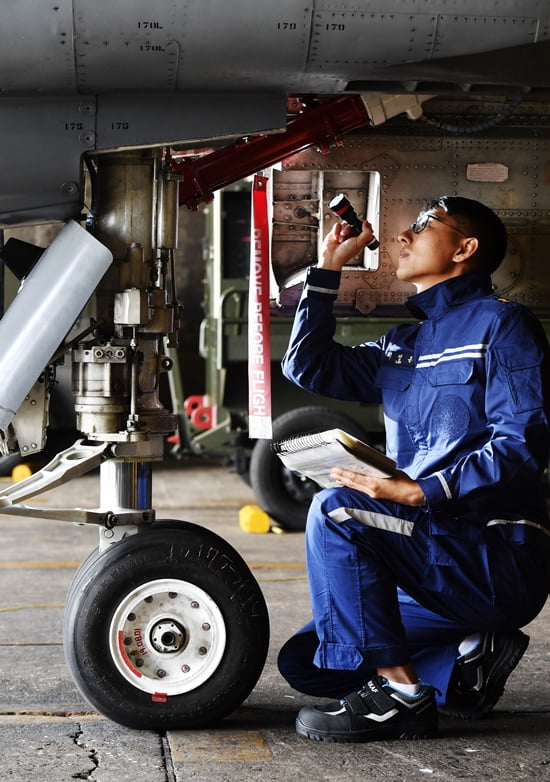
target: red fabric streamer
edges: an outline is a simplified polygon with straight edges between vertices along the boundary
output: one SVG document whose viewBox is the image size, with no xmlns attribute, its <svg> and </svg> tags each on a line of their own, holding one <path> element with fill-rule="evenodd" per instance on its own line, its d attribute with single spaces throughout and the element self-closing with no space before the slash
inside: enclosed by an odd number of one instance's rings
<svg viewBox="0 0 550 782">
<path fill-rule="evenodd" d="M 248 364 L 249 390 L 249 436 L 253 438 L 272 439 L 271 396 L 271 373 L 269 283 L 270 244 L 267 196 L 267 177 L 255 175 L 252 193 L 252 210 L 248 334 L 249 359 Z"/>
</svg>

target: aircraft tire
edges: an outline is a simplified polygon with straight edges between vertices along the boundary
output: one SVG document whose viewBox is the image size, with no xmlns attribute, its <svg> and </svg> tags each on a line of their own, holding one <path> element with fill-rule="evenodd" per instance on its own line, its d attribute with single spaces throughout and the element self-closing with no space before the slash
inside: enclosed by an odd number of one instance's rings
<svg viewBox="0 0 550 782">
<path fill-rule="evenodd" d="M 341 428 L 364 441 L 366 437 L 365 431 L 351 416 L 334 409 L 318 406 L 306 406 L 285 412 L 273 421 L 273 440 L 258 440 L 252 452 L 250 466 L 250 484 L 260 506 L 282 529 L 289 531 L 304 531 L 306 523 L 307 514 L 312 497 L 320 490 L 318 484 L 286 468 L 271 448 L 272 441 L 303 433 L 319 431 L 332 428 Z"/>
<path fill-rule="evenodd" d="M 114 545 L 104 552 L 92 551 L 77 571 L 67 595 L 63 634 L 66 661 L 79 690 L 94 708 L 113 721 L 130 728 L 159 730 L 197 728 L 214 724 L 239 706 L 253 689 L 264 667 L 269 640 L 269 619 L 263 594 L 244 560 L 228 543 L 211 531 L 186 522 L 162 520 Z"/>
</svg>

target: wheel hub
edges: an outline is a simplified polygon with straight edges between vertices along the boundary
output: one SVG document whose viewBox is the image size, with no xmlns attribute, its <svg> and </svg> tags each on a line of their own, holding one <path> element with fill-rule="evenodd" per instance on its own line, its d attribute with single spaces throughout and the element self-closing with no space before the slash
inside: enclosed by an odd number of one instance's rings
<svg viewBox="0 0 550 782">
<path fill-rule="evenodd" d="M 184 628 L 178 622 L 168 619 L 164 619 L 154 625 L 151 630 L 150 637 L 153 648 L 160 653 L 171 653 L 178 652 L 185 644 L 187 640 L 187 634 Z"/>
<path fill-rule="evenodd" d="M 151 693 L 156 697 L 180 694 L 191 691 L 209 679 L 220 664 L 226 645 L 226 631 L 224 619 L 216 603 L 205 591 L 191 583 L 174 579 L 159 579 L 144 583 L 122 598 L 114 614 L 110 627 L 110 650 L 116 667 L 121 675 L 139 689 Z"/>
</svg>

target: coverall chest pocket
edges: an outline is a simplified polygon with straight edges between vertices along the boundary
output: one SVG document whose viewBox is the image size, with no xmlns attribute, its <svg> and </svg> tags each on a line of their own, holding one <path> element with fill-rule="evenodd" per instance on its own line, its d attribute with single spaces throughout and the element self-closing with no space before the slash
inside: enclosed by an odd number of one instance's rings
<svg viewBox="0 0 550 782">
<path fill-rule="evenodd" d="M 403 393 L 408 390 L 412 380 L 412 368 L 405 366 L 390 364 L 383 364 L 379 369 L 375 379 L 375 385 L 380 389 L 382 397 L 384 412 L 386 420 L 397 421 L 403 420 L 405 412 L 407 400 L 407 394 Z"/>
<path fill-rule="evenodd" d="M 431 385 L 435 387 L 453 385 L 465 385 L 472 379 L 474 372 L 474 361 L 461 359 L 456 361 L 443 362 L 435 366 L 428 370 L 428 380 Z"/>
</svg>

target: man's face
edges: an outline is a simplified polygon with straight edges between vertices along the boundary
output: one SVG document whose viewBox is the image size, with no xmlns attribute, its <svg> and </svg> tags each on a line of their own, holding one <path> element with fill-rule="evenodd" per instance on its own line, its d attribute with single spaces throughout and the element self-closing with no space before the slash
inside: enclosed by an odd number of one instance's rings
<svg viewBox="0 0 550 782">
<path fill-rule="evenodd" d="M 397 279 L 415 284 L 418 292 L 449 278 L 463 273 L 461 251 L 467 238 L 454 219 L 441 208 L 419 214 L 418 222 L 419 226 L 426 220 L 426 226 L 417 234 L 411 227 L 399 234 L 398 239 L 400 243 L 399 264 L 397 271 Z M 426 217 L 433 214 L 432 218 Z"/>
</svg>

